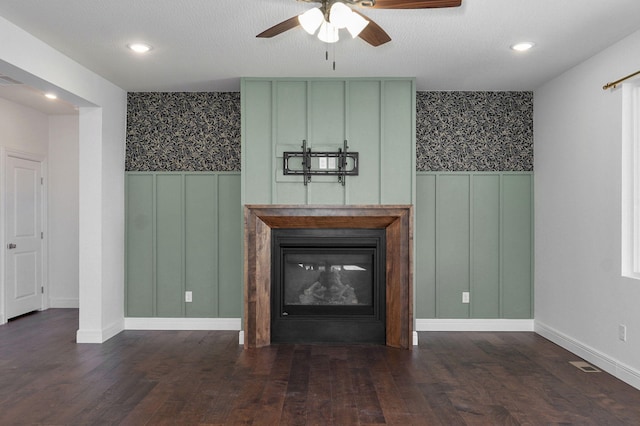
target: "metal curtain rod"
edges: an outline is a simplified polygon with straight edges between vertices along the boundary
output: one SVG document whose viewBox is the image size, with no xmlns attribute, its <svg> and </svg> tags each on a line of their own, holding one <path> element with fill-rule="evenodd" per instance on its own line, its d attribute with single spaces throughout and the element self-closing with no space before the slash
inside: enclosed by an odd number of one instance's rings
<svg viewBox="0 0 640 426">
<path fill-rule="evenodd" d="M 640 70 L 636 72 L 619 79 L 613 82 L 608 83 L 603 86 L 603 90 L 606 90 L 612 87 L 614 88 L 620 83 L 637 75 L 640 74 Z"/>
</svg>

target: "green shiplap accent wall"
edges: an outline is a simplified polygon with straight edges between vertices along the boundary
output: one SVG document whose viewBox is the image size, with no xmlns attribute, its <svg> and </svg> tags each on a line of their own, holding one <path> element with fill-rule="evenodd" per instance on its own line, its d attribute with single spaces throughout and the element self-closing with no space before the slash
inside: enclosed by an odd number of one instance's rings
<svg viewBox="0 0 640 426">
<path fill-rule="evenodd" d="M 531 257 L 533 241 L 532 215 L 533 209 L 531 183 L 531 179 L 523 175 L 503 179 L 502 204 L 502 305 L 503 316 L 507 318 L 533 318 L 532 304 L 527 302 L 527 297 L 531 295 L 533 266 L 529 258 Z"/>
<path fill-rule="evenodd" d="M 472 235 L 470 247 L 471 253 L 471 280 L 470 285 L 473 290 L 473 303 L 471 309 L 470 316 L 474 318 L 500 318 L 500 234 L 501 223 L 500 206 L 500 182 L 501 176 L 496 174 L 474 175 L 472 179 L 473 183 L 471 197 L 472 208 L 471 212 L 471 219 Z M 531 252 L 526 254 L 526 260 L 530 261 Z M 531 304 L 527 295 L 526 303 Z M 527 196 L 530 196 L 530 191 L 526 190 Z M 530 181 L 529 175 L 524 178 Z"/>
<path fill-rule="evenodd" d="M 415 81 L 407 78 L 359 79 L 276 79 L 244 78 L 241 83 L 242 155 L 242 204 L 413 204 L 415 197 Z M 312 181 L 305 187 L 302 176 L 283 175 L 283 151 L 300 151 L 303 139 L 314 152 L 330 151 L 337 152 L 348 140 L 349 150 L 359 152 L 359 176 L 347 176 L 345 187 L 338 183 L 336 176 L 312 176 Z"/>
<path fill-rule="evenodd" d="M 150 317 L 154 315 L 156 306 L 155 297 L 156 291 L 155 278 L 156 274 L 155 265 L 155 232 L 156 228 L 155 211 L 155 176 L 149 175 L 139 175 L 132 179 L 127 178 L 126 185 L 126 273 L 127 277 L 126 292 L 126 298 L 129 304 L 134 305 L 134 310 L 139 317 Z M 136 283 L 130 286 L 129 283 Z"/>
<path fill-rule="evenodd" d="M 526 172 L 418 172 L 415 221 L 416 318 L 493 318 L 524 319 L 533 317 L 533 173 Z M 462 304 L 462 291 L 470 291 L 470 304 Z"/>
<path fill-rule="evenodd" d="M 155 239 L 156 267 L 155 281 L 156 293 L 156 310 L 155 315 L 161 317 L 183 317 L 184 307 L 182 303 L 175 303 L 182 299 L 185 290 L 183 277 L 184 271 L 183 258 L 184 246 L 183 231 L 184 221 L 183 215 L 184 211 L 182 185 L 182 175 L 156 175 L 155 207 L 156 225 Z"/>
<path fill-rule="evenodd" d="M 189 317 L 198 318 L 239 317 L 241 309 L 242 258 L 242 215 L 240 201 L 240 174 L 235 172 L 127 172 L 126 177 L 127 204 L 126 213 L 126 315 L 130 317 Z M 193 302 L 187 304 L 184 300 L 185 291 L 193 291 Z"/>
<path fill-rule="evenodd" d="M 469 198 L 470 176 L 460 175 L 443 175 L 436 177 L 436 195 L 435 199 L 436 215 L 435 250 L 436 256 L 436 311 L 439 318 L 469 318 L 469 304 L 450 303 L 461 298 L 461 292 L 469 290 L 469 265 L 470 261 L 469 238 L 470 231 L 469 220 L 470 211 Z"/>
</svg>

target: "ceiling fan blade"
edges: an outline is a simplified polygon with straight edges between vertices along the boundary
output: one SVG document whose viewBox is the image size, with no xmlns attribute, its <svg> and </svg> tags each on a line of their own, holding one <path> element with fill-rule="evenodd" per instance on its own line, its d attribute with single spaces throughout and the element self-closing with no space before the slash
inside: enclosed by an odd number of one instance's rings
<svg viewBox="0 0 640 426">
<path fill-rule="evenodd" d="M 280 34 L 284 32 L 299 26 L 298 16 L 295 16 L 280 23 L 279 23 L 257 35 L 256 37 L 261 38 L 270 38 Z"/>
<path fill-rule="evenodd" d="M 362 6 L 377 9 L 412 9 L 435 8 L 460 7 L 463 0 L 375 0 L 375 6 L 366 6 L 366 2 Z"/>
<path fill-rule="evenodd" d="M 376 23 L 368 17 L 362 14 L 355 10 L 352 12 L 359 14 L 369 22 L 368 24 L 362 31 L 358 36 L 365 41 L 375 47 L 379 46 L 392 40 L 389 35 Z"/>
</svg>

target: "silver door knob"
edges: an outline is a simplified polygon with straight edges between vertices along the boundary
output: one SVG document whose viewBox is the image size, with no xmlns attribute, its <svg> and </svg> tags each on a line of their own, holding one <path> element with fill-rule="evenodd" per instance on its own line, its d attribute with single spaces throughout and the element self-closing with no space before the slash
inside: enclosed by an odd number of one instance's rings
<svg viewBox="0 0 640 426">
<path fill-rule="evenodd" d="M 8 249 L 13 249 L 17 248 L 17 245 L 14 243 L 9 243 L 8 245 Z"/>
</svg>

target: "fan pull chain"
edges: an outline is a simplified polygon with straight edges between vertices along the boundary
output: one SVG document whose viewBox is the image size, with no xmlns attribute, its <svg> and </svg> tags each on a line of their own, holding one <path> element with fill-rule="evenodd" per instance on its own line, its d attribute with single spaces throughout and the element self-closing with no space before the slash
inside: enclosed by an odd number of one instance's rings
<svg viewBox="0 0 640 426">
<path fill-rule="evenodd" d="M 334 72 L 336 68 L 335 53 L 335 42 L 332 47 L 332 53 L 333 57 L 332 66 Z M 329 56 L 328 47 L 329 43 L 325 43 L 325 60 L 328 61 L 329 61 Z"/>
<path fill-rule="evenodd" d="M 333 70 L 334 72 L 336 68 L 335 53 L 336 49 L 335 42 L 332 47 L 333 59 Z"/>
</svg>

